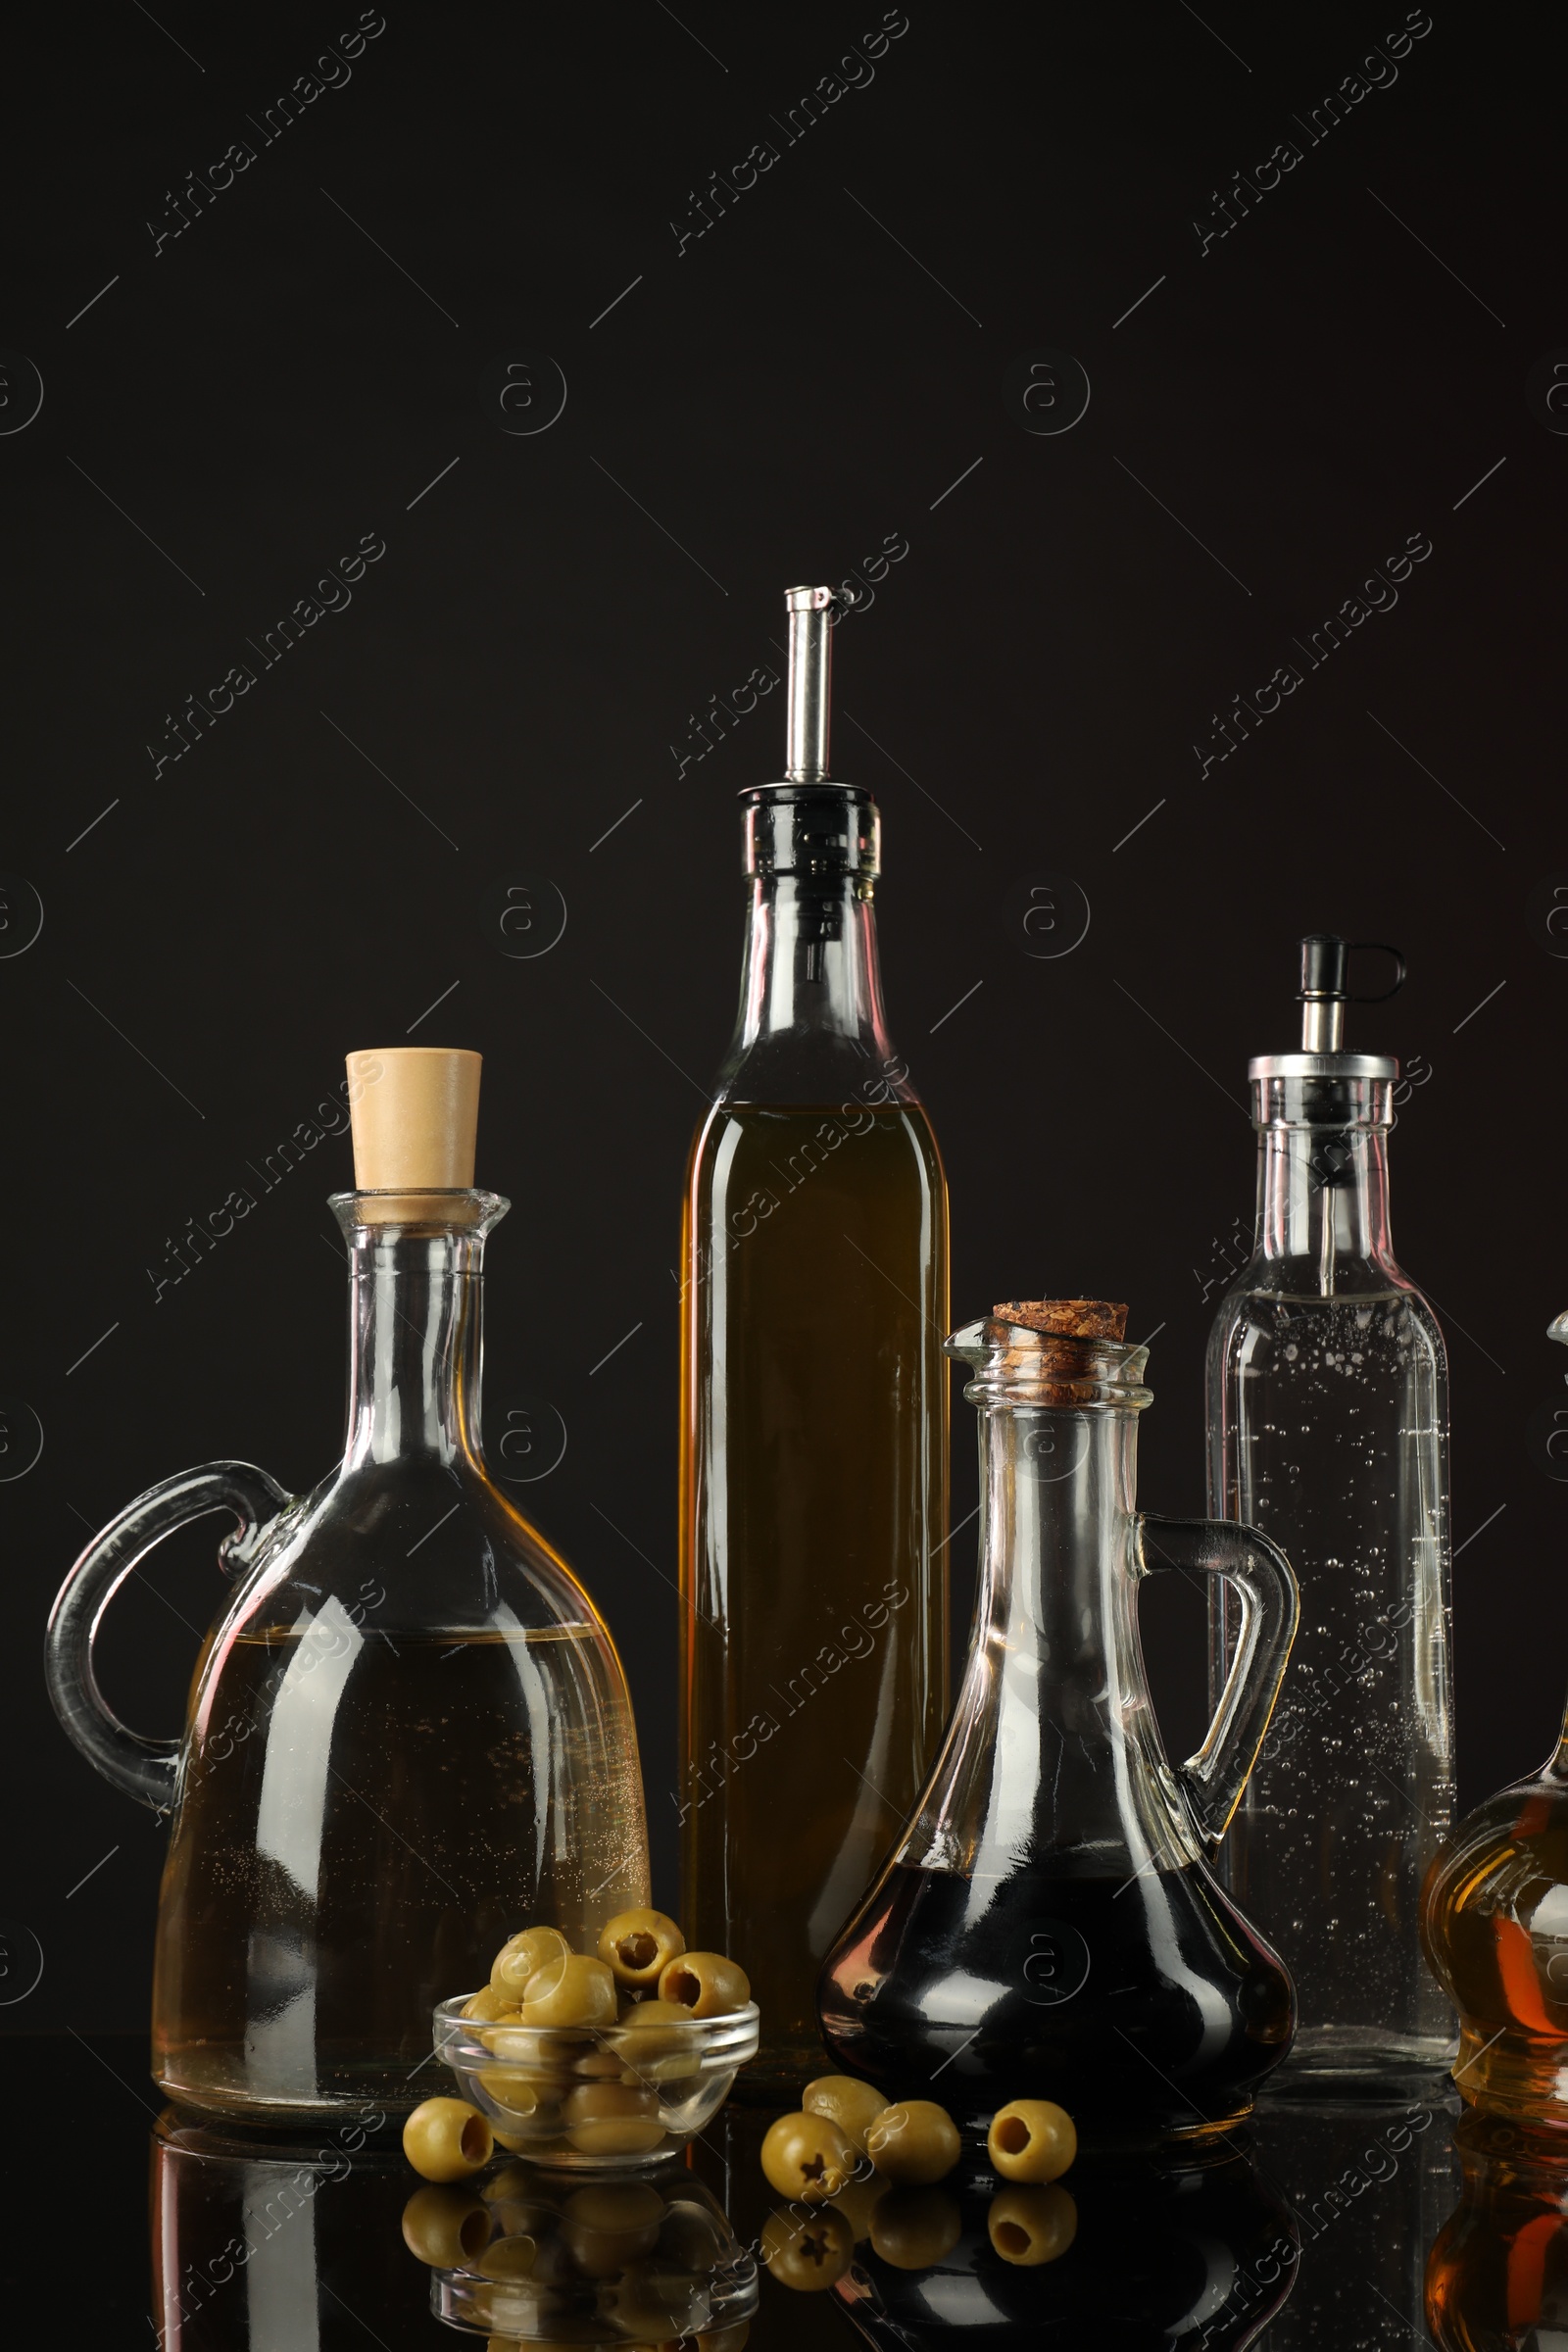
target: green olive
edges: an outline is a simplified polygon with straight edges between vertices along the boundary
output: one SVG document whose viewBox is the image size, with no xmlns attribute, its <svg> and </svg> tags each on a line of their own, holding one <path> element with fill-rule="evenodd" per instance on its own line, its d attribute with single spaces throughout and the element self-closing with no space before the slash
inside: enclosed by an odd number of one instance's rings
<svg viewBox="0 0 1568 2352">
<path fill-rule="evenodd" d="M 825 2076 L 808 2083 L 802 2099 L 805 2112 L 826 2116 L 836 2124 L 858 2153 L 865 2154 L 865 2131 L 874 2118 L 885 2110 L 890 2102 L 868 2082 L 845 2076 Z"/>
<path fill-rule="evenodd" d="M 603 2027 L 616 2023 L 615 1983 L 608 1966 L 598 1959 L 569 1953 L 547 1960 L 527 1981 L 519 2012 L 523 2027 Z"/>
<path fill-rule="evenodd" d="M 495 2068 L 481 2071 L 476 2078 L 480 2087 L 505 2113 L 502 2121 L 510 2128 L 537 2123 L 564 2092 L 566 2086 L 564 2081 L 530 2071 Z"/>
<path fill-rule="evenodd" d="M 431 2181 L 448 2182 L 462 2179 L 483 2168 L 493 2152 L 492 2129 L 483 2114 L 466 2101 L 439 2096 L 422 2102 L 405 2121 L 402 2136 L 403 2151 L 414 2169 Z"/>
<path fill-rule="evenodd" d="M 879 2199 L 872 2215 L 869 2233 L 872 2250 L 891 2266 L 905 2270 L 925 2270 L 944 2260 L 961 2236 L 962 2224 L 958 2205 L 950 2193 L 938 2187 L 895 2188 Z"/>
<path fill-rule="evenodd" d="M 770 2185 L 780 2194 L 809 2203 L 826 2203 L 837 2195 L 855 2172 L 856 2152 L 838 2126 L 825 2116 L 797 2112 L 777 2118 L 765 2133 L 760 2150 L 761 2169 Z"/>
<path fill-rule="evenodd" d="M 582 2188 L 568 2197 L 563 2209 L 563 2237 L 578 2270 L 588 2278 L 612 2277 L 650 2253 L 656 2245 L 664 2214 L 663 2201 L 653 2188 L 636 2182 L 612 2182 Z"/>
<path fill-rule="evenodd" d="M 866 2128 L 865 2150 L 876 2169 L 890 2180 L 906 2185 L 926 2186 L 944 2178 L 956 2164 L 961 2148 L 960 2136 L 946 2111 L 934 2102 L 916 2099 L 899 2102 L 883 2109 Z"/>
<path fill-rule="evenodd" d="M 475 2195 L 446 2186 L 429 2185 L 415 2192 L 406 2205 L 402 2219 L 403 2237 L 411 2252 L 431 2268 L 458 2268 L 471 2261 L 489 2240 L 492 2219 L 484 2204 Z"/>
<path fill-rule="evenodd" d="M 726 2014 L 744 2007 L 751 1999 L 750 1981 L 738 1964 L 718 1953 L 694 1952 L 669 1960 L 658 1978 L 660 1998 L 680 2005 L 691 2016 L 702 2018 Z"/>
<path fill-rule="evenodd" d="M 1077 2134 L 1071 2118 L 1062 2107 L 1049 2100 L 1017 2099 L 998 2110 L 989 2129 L 987 2144 L 991 2164 L 1005 2180 L 1024 2182 L 1051 2182 L 1070 2169 L 1077 2152 Z"/>
<path fill-rule="evenodd" d="M 696 2053 L 696 2037 L 691 2031 L 691 2012 L 678 2003 L 653 1998 L 631 2008 L 613 2034 L 606 2036 L 608 2044 L 617 2055 L 625 2079 L 656 2081 L 692 2072 Z"/>
<path fill-rule="evenodd" d="M 516 2001 L 514 1996 L 500 1993 L 488 1984 L 467 2000 L 461 2013 L 463 2020 L 490 2023 L 505 2019 L 514 2019 L 516 2015 Z"/>
<path fill-rule="evenodd" d="M 551 1960 L 566 1957 L 571 1950 L 566 1937 L 555 1928 L 533 1928 L 513 1936 L 501 1949 L 492 1965 L 490 1984 L 496 1993 L 514 2002 L 520 2000 L 527 1980 Z"/>
<path fill-rule="evenodd" d="M 1058 2185 L 1008 2186 L 992 2200 L 988 2213 L 988 2229 L 991 2244 L 1004 2261 L 1018 2267 L 1032 2267 L 1054 2261 L 1072 2245 L 1076 2233 L 1077 2208 L 1068 2190 Z"/>
<path fill-rule="evenodd" d="M 618 2083 L 593 2082 L 582 2083 L 568 2094 L 563 2110 L 564 2127 L 570 2144 L 581 2153 L 608 2156 L 630 2156 L 651 2153 L 665 2137 L 657 2096 L 651 2091 Z"/>
<path fill-rule="evenodd" d="M 676 1923 L 661 1911 L 645 1907 L 625 1910 L 612 1919 L 601 1934 L 597 1947 L 599 1958 L 611 1967 L 618 1984 L 636 1990 L 654 1985 L 669 1961 L 685 1951 L 685 1938 Z"/>
<path fill-rule="evenodd" d="M 618 2080 L 623 2070 L 621 2057 L 612 2048 L 601 2048 L 590 2050 L 572 2061 L 572 2074 L 574 2078 Z"/>
<path fill-rule="evenodd" d="M 760 2257 L 775 2281 L 797 2291 L 819 2291 L 831 2287 L 849 2268 L 854 2256 L 854 2241 L 848 2223 L 834 2210 L 828 2208 L 806 2217 L 787 2211 L 773 2211 L 763 2224 L 760 2244 Z"/>
</svg>

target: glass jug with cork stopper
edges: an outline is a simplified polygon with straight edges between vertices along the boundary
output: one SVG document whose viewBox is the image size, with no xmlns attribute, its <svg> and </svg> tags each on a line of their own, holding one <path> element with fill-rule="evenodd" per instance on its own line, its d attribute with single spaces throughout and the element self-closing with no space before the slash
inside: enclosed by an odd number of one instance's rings
<svg viewBox="0 0 1568 2352">
<path fill-rule="evenodd" d="M 108 1780 L 172 1818 L 158 1919 L 152 2072 L 181 2106 L 259 2123 L 413 2106 L 423 2092 L 434 2003 L 484 1982 L 496 1946 L 520 1927 L 550 1923 L 587 1950 L 612 1915 L 649 1899 L 646 1832 L 636 1738 L 624 1678 L 609 1631 L 573 1574 L 487 1474 L 479 1415 L 484 1242 L 510 1203 L 472 1184 L 480 1057 L 468 1052 L 402 1049 L 348 1056 L 357 1187 L 332 1199 L 351 1258 L 348 1440 L 342 1463 L 312 1495 L 296 1499 L 253 1465 L 222 1461 L 164 1482 L 131 1504 L 83 1551 L 55 1603 L 46 1657 L 50 1692 L 67 1733 Z M 184 1738 L 158 1742 L 127 1730 L 107 1707 L 94 1674 L 91 1642 L 104 1607 L 149 1546 L 179 1524 L 218 1510 L 237 1523 L 219 1550 L 233 1588 L 196 1661 Z"/>
<path fill-rule="evenodd" d="M 979 1412 L 982 1508 L 979 1595 L 967 1667 L 942 1750 L 909 1827 L 829 1955 L 818 1988 L 822 2034 L 838 2062 L 895 2098 L 932 2096 L 971 2130 L 1015 2096 L 1057 2100 L 1091 2143 L 1212 2134 L 1249 2111 L 1254 2088 L 1289 2049 L 1295 2006 L 1285 1968 L 1221 1889 L 1209 1867 L 1266 1731 L 1296 1629 L 1297 1592 L 1289 1562 L 1267 1539 L 1230 1523 L 1160 1520 L 1135 1510 L 1135 1447 L 1147 1348 L 1124 1343 L 1125 1307 L 1095 1300 L 1006 1301 L 945 1343 L 975 1374 L 965 1393 Z M 1146 1575 L 1167 1569 L 1229 1580 L 1243 1604 L 1239 1650 L 1202 1747 L 1179 1768 L 1167 1763 L 1152 1709 L 1138 1629 L 1137 1591 Z"/>
</svg>

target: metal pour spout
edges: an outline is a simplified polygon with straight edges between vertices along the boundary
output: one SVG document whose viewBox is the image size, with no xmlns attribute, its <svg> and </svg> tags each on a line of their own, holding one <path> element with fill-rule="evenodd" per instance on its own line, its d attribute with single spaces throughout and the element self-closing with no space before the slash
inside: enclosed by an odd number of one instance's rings
<svg viewBox="0 0 1568 2352">
<path fill-rule="evenodd" d="M 833 589 L 823 586 L 800 586 L 784 592 L 789 620 L 786 781 L 793 784 L 815 784 L 827 780 L 830 724 L 832 625 L 838 607 Z"/>
</svg>

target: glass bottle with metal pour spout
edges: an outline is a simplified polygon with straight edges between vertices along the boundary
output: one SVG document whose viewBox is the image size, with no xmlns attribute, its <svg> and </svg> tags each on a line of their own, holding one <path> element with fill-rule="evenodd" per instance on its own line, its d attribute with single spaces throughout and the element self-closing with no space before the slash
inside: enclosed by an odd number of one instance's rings
<svg viewBox="0 0 1568 2352">
<path fill-rule="evenodd" d="M 881 828 L 870 794 L 827 780 L 831 591 L 791 590 L 788 780 L 744 795 L 750 907 L 737 1033 L 691 1152 L 685 1211 L 681 1510 L 683 1923 L 692 1944 L 741 1953 L 762 2014 L 763 2052 L 743 2082 L 768 2095 L 821 2066 L 812 2000 L 821 1957 L 913 1801 L 935 1748 L 947 1703 L 946 1446 L 947 1191 L 935 1138 L 884 1021 L 873 906 Z"/>
<path fill-rule="evenodd" d="M 896 2098 L 933 2096 L 965 2128 L 981 2130 L 1007 2099 L 1032 2095 L 1064 2104 L 1086 2140 L 1143 2142 L 1214 2133 L 1249 2111 L 1255 2087 L 1289 2048 L 1294 2003 L 1286 1970 L 1210 1876 L 1209 1865 L 1263 1738 L 1290 1650 L 1298 1603 L 1290 1564 L 1267 1539 L 1232 1524 L 1166 1520 L 1136 1513 L 1135 1447 L 1147 1348 L 1123 1343 L 1125 1308 L 1095 1300 L 1006 1301 L 946 1343 L 972 1370 L 981 1447 L 981 1583 L 969 1659 L 944 1745 L 904 1839 L 833 1946 L 818 1989 L 823 2035 L 839 2064 Z M 1202 1747 L 1178 1769 L 1166 1762 L 1151 1705 L 1137 1623 L 1137 1590 L 1145 1575 L 1166 1568 L 1230 1580 L 1244 1602 L 1241 1645 Z"/>
<path fill-rule="evenodd" d="M 260 2123 L 412 2107 L 424 2094 L 433 2004 L 484 1982 L 497 1945 L 522 1926 L 552 1923 L 587 1950 L 614 1912 L 649 1899 L 646 1833 L 635 1733 L 623 1675 L 607 1628 L 573 1574 L 488 1477 L 479 1443 L 483 1244 L 509 1203 L 471 1186 L 480 1058 L 474 1054 L 404 1050 L 349 1056 L 358 1192 L 333 1197 L 352 1264 L 349 1431 L 341 1468 L 298 1501 L 251 1464 L 222 1462 L 169 1480 L 135 1501 L 87 1547 L 61 1591 L 51 1621 L 47 1664 L 51 1695 L 67 1732 L 108 1780 L 173 1818 L 159 1908 L 152 2071 L 180 2106 Z M 236 1583 L 196 1663 L 183 1740 L 149 1741 L 119 1723 L 97 1688 L 91 1643 L 104 1607 L 153 1543 L 184 1522 L 222 1509 L 239 1523 L 219 1553 Z"/>
<path fill-rule="evenodd" d="M 1450 1680 L 1446 1359 L 1433 1310 L 1393 1258 L 1386 1158 L 1397 1063 L 1343 1050 L 1348 943 L 1326 934 L 1301 941 L 1302 1050 L 1250 1062 L 1253 1116 L 1258 1133 L 1258 1225 L 1253 1256 L 1224 1298 L 1211 1332 L 1208 1370 L 1209 1506 L 1269 1533 L 1287 1551 L 1301 1583 L 1302 1622 L 1290 1680 L 1221 1857 L 1227 1886 L 1280 1949 L 1296 1981 L 1301 2020 L 1286 2081 L 1393 2077 L 1441 2067 L 1452 2042 L 1452 2016 L 1420 1958 L 1421 1884 L 1451 1820 L 1453 1778 Z M 1224 1677 L 1235 1641 L 1234 1613 L 1211 1597 L 1212 1677 Z"/>
</svg>

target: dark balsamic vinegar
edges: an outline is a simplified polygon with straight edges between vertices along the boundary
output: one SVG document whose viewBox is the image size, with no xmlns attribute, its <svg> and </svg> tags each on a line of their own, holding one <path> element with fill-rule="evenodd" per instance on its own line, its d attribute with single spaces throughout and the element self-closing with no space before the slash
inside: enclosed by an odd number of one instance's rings
<svg viewBox="0 0 1568 2352">
<path fill-rule="evenodd" d="M 1256 2082 L 1277 2064 L 1292 2031 L 1292 1988 L 1284 1968 L 1200 1865 L 1084 1876 L 1059 1855 L 987 1878 L 895 1864 L 831 1960 L 820 1984 L 822 2033 L 837 2061 L 894 2097 L 936 2096 L 964 2128 L 983 2127 L 998 2106 L 1017 2096 L 1051 2097 L 1065 2106 L 1089 2140 L 1209 2133 L 1247 2114 Z"/>
</svg>

